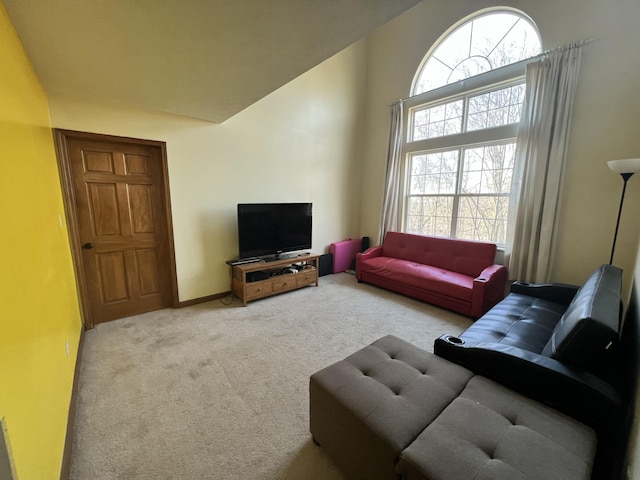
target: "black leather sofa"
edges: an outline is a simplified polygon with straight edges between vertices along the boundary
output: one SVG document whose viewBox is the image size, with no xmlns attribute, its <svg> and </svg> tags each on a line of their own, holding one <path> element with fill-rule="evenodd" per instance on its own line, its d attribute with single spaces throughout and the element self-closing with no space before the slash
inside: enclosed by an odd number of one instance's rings
<svg viewBox="0 0 640 480">
<path fill-rule="evenodd" d="M 614 353 L 618 344 L 621 312 L 620 300 L 623 271 L 614 266 L 602 264 L 581 287 L 563 284 L 529 284 L 517 282 L 512 285 L 510 294 L 458 336 L 444 335 L 435 341 L 433 350 L 436 354 L 555 407 L 596 426 L 607 421 L 621 407 L 621 400 L 615 385 Z"/>
<path fill-rule="evenodd" d="M 351 479 L 449 480 L 453 478 L 529 479 L 548 480 L 610 480 L 621 477 L 628 430 L 630 405 L 617 382 L 617 373 L 626 370 L 618 365 L 622 270 L 605 264 L 595 271 L 582 286 L 514 284 L 509 295 L 458 336 L 446 335 L 435 341 L 435 355 L 393 336 L 385 336 L 348 357 L 313 374 L 310 379 L 310 428 L 314 441 L 323 447 Z"/>
<path fill-rule="evenodd" d="M 459 335 L 443 335 L 434 342 L 434 350 L 436 354 L 571 416 L 594 428 L 601 440 L 616 441 L 628 411 L 619 379 L 621 369 L 618 359 L 622 309 L 621 302 L 622 270 L 612 265 L 601 265 L 582 285 L 513 283 L 510 294 Z"/>
</svg>

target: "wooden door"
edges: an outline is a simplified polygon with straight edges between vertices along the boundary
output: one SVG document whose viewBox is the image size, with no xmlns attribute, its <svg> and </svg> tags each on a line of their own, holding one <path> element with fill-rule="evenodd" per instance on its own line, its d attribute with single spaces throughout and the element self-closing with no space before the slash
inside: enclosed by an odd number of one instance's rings
<svg viewBox="0 0 640 480">
<path fill-rule="evenodd" d="M 73 216 L 72 233 L 85 322 L 89 328 L 98 323 L 177 305 L 174 258 L 164 150 L 154 142 L 61 131 L 58 136 L 63 145 L 59 150 L 66 159 L 64 169 L 68 176 L 68 211 Z"/>
</svg>

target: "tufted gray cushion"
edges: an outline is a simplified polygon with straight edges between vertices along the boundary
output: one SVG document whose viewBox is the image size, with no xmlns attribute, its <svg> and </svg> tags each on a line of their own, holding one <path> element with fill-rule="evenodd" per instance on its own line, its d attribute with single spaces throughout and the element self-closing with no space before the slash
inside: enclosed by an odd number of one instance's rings
<svg viewBox="0 0 640 480">
<path fill-rule="evenodd" d="M 438 357 L 393 336 L 386 336 L 346 358 L 312 375 L 310 381 L 310 412 L 311 432 L 314 438 L 352 478 L 394 478 L 395 464 L 400 453 L 460 393 L 473 375 L 470 371 Z"/>
<path fill-rule="evenodd" d="M 548 480 L 589 479 L 597 444 L 595 433 L 588 427 L 558 412 L 520 395 L 484 377 L 476 376 L 470 380 L 464 391 L 418 437 L 402 454 L 398 468 L 406 480 L 422 479 L 437 480 L 462 479 L 487 480 Z"/>
<path fill-rule="evenodd" d="M 468 480 L 519 480 L 581 480 L 589 478 L 596 447 L 596 437 L 592 430 L 580 423 L 448 361 L 392 336 L 386 336 L 346 358 L 312 375 L 310 379 L 310 427 L 313 437 L 351 479 L 395 479 L 400 473 L 408 480 Z"/>
</svg>

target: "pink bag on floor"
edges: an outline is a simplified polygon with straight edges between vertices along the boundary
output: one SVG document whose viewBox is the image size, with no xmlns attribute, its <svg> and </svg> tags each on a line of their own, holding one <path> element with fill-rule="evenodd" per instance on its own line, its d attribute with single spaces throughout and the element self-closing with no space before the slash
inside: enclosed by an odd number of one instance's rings
<svg viewBox="0 0 640 480">
<path fill-rule="evenodd" d="M 362 245 L 362 239 L 348 239 L 330 244 L 330 252 L 333 257 L 333 273 L 343 272 L 346 270 L 355 268 L 355 258 L 357 253 L 361 251 Z"/>
</svg>

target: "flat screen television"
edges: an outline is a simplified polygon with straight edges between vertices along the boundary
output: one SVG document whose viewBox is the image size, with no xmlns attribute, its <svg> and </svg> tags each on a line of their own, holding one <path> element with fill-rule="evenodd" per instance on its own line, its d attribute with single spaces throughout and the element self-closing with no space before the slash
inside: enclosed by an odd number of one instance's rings
<svg viewBox="0 0 640 480">
<path fill-rule="evenodd" d="M 312 242 L 312 203 L 252 203 L 252 204 L 237 204 L 237 214 L 239 249 L 239 258 L 274 256 L 278 259 L 282 253 L 310 249 Z"/>
</svg>

